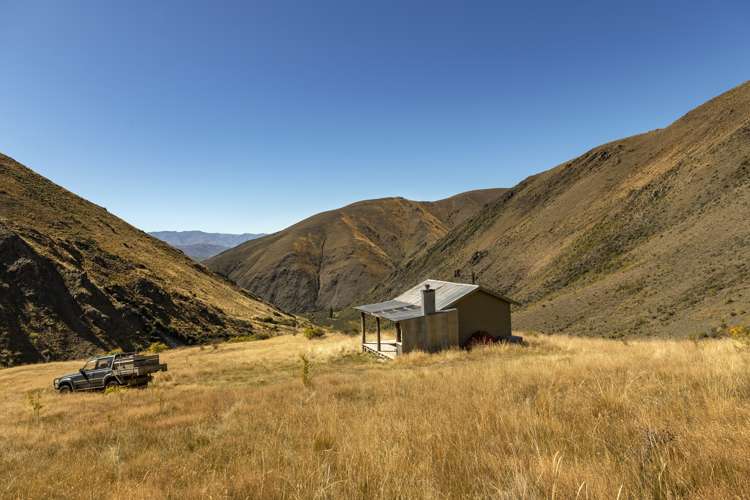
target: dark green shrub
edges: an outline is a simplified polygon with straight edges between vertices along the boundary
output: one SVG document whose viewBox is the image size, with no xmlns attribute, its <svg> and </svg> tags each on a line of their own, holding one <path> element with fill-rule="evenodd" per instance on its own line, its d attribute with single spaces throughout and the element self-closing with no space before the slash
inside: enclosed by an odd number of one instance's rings
<svg viewBox="0 0 750 500">
<path fill-rule="evenodd" d="M 150 353 L 155 354 L 161 353 L 169 348 L 165 343 L 161 342 L 155 342 L 150 344 L 146 350 L 146 352 Z"/>
<path fill-rule="evenodd" d="M 259 332 L 254 334 L 248 335 L 243 335 L 230 338 L 230 339 L 227 341 L 231 343 L 246 342 L 264 340 L 268 339 L 273 336 L 266 332 Z"/>
<path fill-rule="evenodd" d="M 304 328 L 303 334 L 307 339 L 311 340 L 324 337 L 326 332 L 321 328 L 317 327 L 311 327 Z"/>
</svg>

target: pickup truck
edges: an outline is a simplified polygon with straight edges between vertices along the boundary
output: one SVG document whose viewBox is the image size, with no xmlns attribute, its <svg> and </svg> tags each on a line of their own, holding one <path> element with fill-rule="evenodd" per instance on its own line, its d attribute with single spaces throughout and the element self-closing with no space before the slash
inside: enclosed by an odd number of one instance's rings
<svg viewBox="0 0 750 500">
<path fill-rule="evenodd" d="M 90 358 L 79 371 L 54 379 L 53 387 L 61 393 L 67 393 L 75 391 L 102 390 L 111 387 L 125 386 L 134 387 L 145 387 L 152 379 L 152 374 L 161 371 L 167 371 L 167 365 L 160 363 L 158 354 L 154 355 L 145 355 L 133 353 L 119 353 Z"/>
</svg>

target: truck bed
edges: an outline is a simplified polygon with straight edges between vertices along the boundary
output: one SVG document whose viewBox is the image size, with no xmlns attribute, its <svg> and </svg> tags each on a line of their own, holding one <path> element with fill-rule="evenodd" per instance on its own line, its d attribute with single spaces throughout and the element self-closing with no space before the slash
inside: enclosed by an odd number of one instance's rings
<svg viewBox="0 0 750 500">
<path fill-rule="evenodd" d="M 143 376 L 160 371 L 167 371 L 167 364 L 160 364 L 159 355 L 126 354 L 117 357 L 114 362 L 113 367 L 113 371 L 116 375 L 121 377 L 138 376 Z"/>
</svg>

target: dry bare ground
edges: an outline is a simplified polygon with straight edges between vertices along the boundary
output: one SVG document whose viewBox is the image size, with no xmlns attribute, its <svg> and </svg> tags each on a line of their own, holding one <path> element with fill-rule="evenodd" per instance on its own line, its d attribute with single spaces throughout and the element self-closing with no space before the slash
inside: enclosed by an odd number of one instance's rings
<svg viewBox="0 0 750 500">
<path fill-rule="evenodd" d="M 78 368 L 76 361 L 0 370 L 0 493 L 1 497 L 103 498 L 607 498 L 740 498 L 750 493 L 750 354 L 725 340 L 624 342 L 578 338 L 529 336 L 529 347 L 501 346 L 435 355 L 410 355 L 389 364 L 356 353 L 356 339 L 330 335 L 321 341 L 284 336 L 265 341 L 176 350 L 161 354 L 171 366 L 149 389 L 100 394 L 56 395 L 49 386 L 52 376 Z M 310 374 L 303 383 L 301 353 L 310 360 Z M 34 391 L 39 390 L 39 405 L 34 406 Z"/>
</svg>

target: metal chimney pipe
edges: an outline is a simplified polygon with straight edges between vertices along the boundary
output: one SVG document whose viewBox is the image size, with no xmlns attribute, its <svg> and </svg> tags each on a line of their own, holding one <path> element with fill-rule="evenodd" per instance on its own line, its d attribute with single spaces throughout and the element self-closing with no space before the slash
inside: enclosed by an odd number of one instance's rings
<svg viewBox="0 0 750 500">
<path fill-rule="evenodd" d="M 435 290 L 430 288 L 430 284 L 426 284 L 424 289 L 422 291 L 422 309 L 423 315 L 427 315 L 432 314 L 436 312 L 435 295 Z"/>
</svg>

